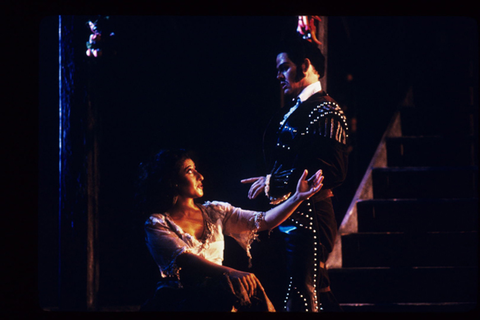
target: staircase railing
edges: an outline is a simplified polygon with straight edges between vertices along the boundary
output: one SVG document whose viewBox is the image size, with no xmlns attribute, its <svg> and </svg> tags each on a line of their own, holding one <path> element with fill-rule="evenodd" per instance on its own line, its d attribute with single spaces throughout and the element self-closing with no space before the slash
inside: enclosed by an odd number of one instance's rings
<svg viewBox="0 0 480 320">
<path fill-rule="evenodd" d="M 373 168 L 383 167 L 387 167 L 386 139 L 390 137 L 402 137 L 401 124 L 401 114 L 399 109 L 394 114 L 384 134 L 383 135 L 371 161 L 368 166 L 366 171 L 343 219 L 336 236 L 334 248 L 329 257 L 326 264 L 328 268 L 342 268 L 342 253 L 341 234 L 355 233 L 358 232 L 357 207 L 357 202 L 360 200 L 373 199 L 372 174 Z"/>
</svg>

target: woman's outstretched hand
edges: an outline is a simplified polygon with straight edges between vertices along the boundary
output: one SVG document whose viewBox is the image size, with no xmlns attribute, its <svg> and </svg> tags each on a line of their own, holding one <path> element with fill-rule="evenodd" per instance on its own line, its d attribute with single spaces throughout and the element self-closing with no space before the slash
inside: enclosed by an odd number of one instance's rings
<svg viewBox="0 0 480 320">
<path fill-rule="evenodd" d="M 300 200 L 304 200 L 309 198 L 320 190 L 323 186 L 322 182 L 324 178 L 322 174 L 322 170 L 320 168 L 310 179 L 306 180 L 308 174 L 308 170 L 304 170 L 304 171 L 297 184 L 296 194 Z"/>
</svg>

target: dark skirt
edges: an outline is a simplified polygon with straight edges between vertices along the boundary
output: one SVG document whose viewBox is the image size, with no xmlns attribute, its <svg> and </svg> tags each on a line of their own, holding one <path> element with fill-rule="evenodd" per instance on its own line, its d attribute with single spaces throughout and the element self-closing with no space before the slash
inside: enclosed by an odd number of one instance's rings
<svg viewBox="0 0 480 320">
<path fill-rule="evenodd" d="M 257 294 L 250 298 L 250 303 L 241 303 L 235 294 L 230 279 L 224 275 L 217 277 L 205 277 L 198 281 L 194 281 L 179 288 L 173 281 L 160 281 L 153 297 L 145 302 L 139 311 L 176 312 L 217 312 L 246 311 L 254 312 L 269 311 L 273 311 L 273 306 L 263 290 L 257 290 Z"/>
</svg>

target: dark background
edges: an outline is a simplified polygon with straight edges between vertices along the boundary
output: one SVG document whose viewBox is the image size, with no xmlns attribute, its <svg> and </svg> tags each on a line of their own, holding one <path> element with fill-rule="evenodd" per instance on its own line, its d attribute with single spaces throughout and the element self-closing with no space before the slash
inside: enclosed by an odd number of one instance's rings
<svg viewBox="0 0 480 320">
<path fill-rule="evenodd" d="M 97 63 L 85 56 L 85 44 L 90 33 L 85 23 L 96 16 L 75 16 L 76 59 L 77 70 L 100 68 L 101 77 L 95 81 L 96 91 L 102 98 L 98 105 L 101 137 L 100 155 L 101 206 L 99 219 L 100 255 L 100 306 L 139 304 L 150 295 L 157 276 L 157 270 L 143 242 L 143 219 L 133 211 L 133 184 L 138 163 L 160 148 L 183 147 L 194 149 L 199 156 L 198 169 L 205 177 L 205 200 L 224 200 L 241 207 L 255 209 L 265 207 L 264 199 L 249 201 L 246 196 L 249 186 L 240 184 L 242 178 L 265 174 L 262 157 L 262 133 L 271 115 L 280 105 L 280 91 L 275 75 L 275 45 L 280 37 L 296 29 L 296 18 L 291 16 L 212 16 L 110 16 L 109 26 L 115 33 L 112 46 L 116 54 L 104 57 Z M 455 81 L 454 67 L 449 64 L 453 56 L 465 48 L 467 40 L 477 36 L 475 21 L 469 18 L 455 17 L 349 17 L 328 17 L 328 93 L 342 105 L 350 122 L 352 144 L 349 173 L 346 183 L 334 192 L 336 212 L 339 224 L 392 115 L 411 88 L 417 108 L 432 106 L 430 101 L 422 100 L 424 92 L 442 94 L 451 81 Z M 58 16 L 42 19 L 39 34 L 39 166 L 38 257 L 39 302 L 42 307 L 53 307 L 57 304 L 58 204 Z M 230 241 L 227 245 L 234 254 L 226 254 L 226 262 L 243 265 L 244 260 Z"/>
</svg>

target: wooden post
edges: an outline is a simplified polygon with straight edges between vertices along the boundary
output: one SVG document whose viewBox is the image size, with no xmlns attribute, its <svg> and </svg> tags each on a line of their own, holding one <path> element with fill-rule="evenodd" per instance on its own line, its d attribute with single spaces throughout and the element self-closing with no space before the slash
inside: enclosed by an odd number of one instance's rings
<svg viewBox="0 0 480 320">
<path fill-rule="evenodd" d="M 320 16 L 321 21 L 317 22 L 318 23 L 317 28 L 317 38 L 321 43 L 321 45 L 319 45 L 319 49 L 320 49 L 325 58 L 325 71 L 324 76 L 320 81 L 321 84 L 323 89 L 327 92 L 328 92 L 327 84 L 328 68 L 328 17 L 326 16 Z"/>
<path fill-rule="evenodd" d="M 98 162 L 99 152 L 98 139 L 97 116 L 96 108 L 92 105 L 92 101 L 88 101 L 88 131 L 89 139 L 91 144 L 87 151 L 87 237 L 87 275 L 86 290 L 87 310 L 91 311 L 95 311 L 97 307 L 97 295 L 99 283 L 99 271 L 97 246 L 98 236 L 98 220 L 99 198 L 99 173 Z"/>
<path fill-rule="evenodd" d="M 99 141 L 98 116 L 94 93 L 96 73 L 94 68 L 86 68 L 83 64 L 85 52 L 83 34 L 79 29 L 86 23 L 73 16 L 59 16 L 59 23 L 59 193 L 59 241 L 58 272 L 59 284 L 58 289 L 59 309 L 63 311 L 96 311 L 99 274 L 97 245 L 98 231 L 99 185 Z"/>
<path fill-rule="evenodd" d="M 76 310 L 85 310 L 86 256 L 85 244 L 86 238 L 86 205 L 85 192 L 86 174 L 84 166 L 84 129 L 82 123 L 85 116 L 85 111 L 81 104 L 81 82 L 78 76 L 81 72 L 76 63 L 77 53 L 75 43 L 75 18 L 71 16 L 59 16 L 59 207 L 58 272 L 59 284 L 58 289 L 59 309 L 67 311 Z"/>
</svg>

